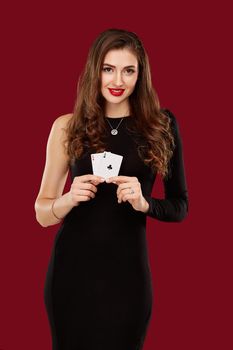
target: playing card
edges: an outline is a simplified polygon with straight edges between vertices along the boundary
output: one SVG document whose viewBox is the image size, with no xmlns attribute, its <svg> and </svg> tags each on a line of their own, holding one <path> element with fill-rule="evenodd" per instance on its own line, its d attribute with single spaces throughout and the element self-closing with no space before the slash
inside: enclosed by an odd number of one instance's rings
<svg viewBox="0 0 233 350">
<path fill-rule="evenodd" d="M 105 152 L 101 152 L 99 153 L 95 153 L 91 154 L 92 168 L 94 176 L 95 175 L 97 175 L 96 172 L 97 171 L 100 160 L 101 160 L 104 153 Z"/>
<path fill-rule="evenodd" d="M 113 176 L 118 176 L 118 175 L 120 168 L 122 162 L 123 156 L 116 154 L 115 154 L 111 152 L 107 152 L 105 151 L 101 157 L 100 155 L 100 161 L 98 162 L 98 166 L 96 170 L 96 175 L 100 176 L 106 179 Z"/>
</svg>

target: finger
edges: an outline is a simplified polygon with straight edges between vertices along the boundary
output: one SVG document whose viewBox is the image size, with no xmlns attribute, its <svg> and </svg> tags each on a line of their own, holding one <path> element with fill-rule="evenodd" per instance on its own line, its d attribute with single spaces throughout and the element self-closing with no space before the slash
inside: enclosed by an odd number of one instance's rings
<svg viewBox="0 0 233 350">
<path fill-rule="evenodd" d="M 71 186 L 75 191 L 82 190 L 89 190 L 93 192 L 94 193 L 98 192 L 97 191 L 97 190 L 96 186 L 90 183 L 80 182 L 79 183 L 75 183 Z"/>
<path fill-rule="evenodd" d="M 85 182 L 80 182 L 80 181 L 78 182 L 74 182 L 72 185 L 72 187 L 78 189 L 78 188 L 83 189 L 90 189 L 91 187 L 95 187 L 93 184 Z"/>
<path fill-rule="evenodd" d="M 110 183 L 115 181 L 116 183 L 120 183 L 130 181 L 132 181 L 133 178 L 128 176 L 124 176 L 123 175 L 119 176 L 111 177 L 107 179 L 106 178 L 106 182 Z"/>
<path fill-rule="evenodd" d="M 127 183 L 123 183 L 119 184 L 118 188 L 117 189 L 117 195 L 120 195 L 121 191 L 123 191 L 125 189 L 132 188 L 132 182 L 125 182 Z"/>
<path fill-rule="evenodd" d="M 135 198 L 136 195 L 137 197 L 137 192 L 138 191 L 134 190 L 134 193 L 131 193 L 132 186 L 130 189 L 130 187 L 126 187 L 126 188 L 120 190 L 117 194 L 118 200 L 122 201 L 125 196 L 130 196 L 126 198 L 128 199 L 129 198 Z"/>
<path fill-rule="evenodd" d="M 75 190 L 75 189 L 72 191 L 73 195 L 77 197 L 82 196 L 93 198 L 95 197 L 95 193 L 86 189 L 82 189 L 78 188 L 78 189 Z"/>
<path fill-rule="evenodd" d="M 84 182 L 90 182 L 92 181 L 103 182 L 105 181 L 105 177 L 104 179 L 103 177 L 91 174 L 88 174 L 83 176 Z"/>
<path fill-rule="evenodd" d="M 90 183 L 85 183 L 86 188 L 90 189 L 90 191 L 92 191 L 96 193 L 97 192 L 97 188 L 94 184 Z M 97 182 L 95 182 L 96 184 L 97 186 Z"/>
<path fill-rule="evenodd" d="M 126 194 L 122 197 L 122 201 L 125 202 L 128 200 L 132 199 L 136 199 L 137 198 L 137 194 L 133 193 L 135 194 Z"/>
<path fill-rule="evenodd" d="M 91 174 L 85 174 L 87 175 L 75 176 L 75 177 L 73 181 L 74 183 L 79 182 L 89 182 L 93 181 L 102 182 L 106 180 L 103 177 Z"/>
<path fill-rule="evenodd" d="M 91 180 L 87 182 L 84 183 L 89 183 L 95 185 L 99 185 L 97 184 L 102 183 L 106 180 Z"/>
</svg>

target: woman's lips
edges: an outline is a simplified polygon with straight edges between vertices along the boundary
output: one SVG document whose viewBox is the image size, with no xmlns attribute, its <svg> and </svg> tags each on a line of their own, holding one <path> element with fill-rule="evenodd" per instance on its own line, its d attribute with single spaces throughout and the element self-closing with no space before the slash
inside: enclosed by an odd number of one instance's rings
<svg viewBox="0 0 233 350">
<path fill-rule="evenodd" d="M 124 93 L 124 89 L 111 89 L 109 88 L 110 93 L 115 96 L 120 96 Z"/>
</svg>

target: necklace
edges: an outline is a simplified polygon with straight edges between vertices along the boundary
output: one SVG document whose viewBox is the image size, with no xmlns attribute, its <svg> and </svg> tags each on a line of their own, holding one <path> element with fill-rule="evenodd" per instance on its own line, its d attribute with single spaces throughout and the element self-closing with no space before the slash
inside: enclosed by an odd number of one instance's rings
<svg viewBox="0 0 233 350">
<path fill-rule="evenodd" d="M 107 118 L 106 119 L 110 126 L 112 130 L 111 129 L 111 134 L 115 136 L 116 135 L 118 134 L 118 130 L 117 130 L 124 118 L 125 117 L 121 118 L 121 120 L 116 128 L 113 128 L 111 124 Z"/>
</svg>

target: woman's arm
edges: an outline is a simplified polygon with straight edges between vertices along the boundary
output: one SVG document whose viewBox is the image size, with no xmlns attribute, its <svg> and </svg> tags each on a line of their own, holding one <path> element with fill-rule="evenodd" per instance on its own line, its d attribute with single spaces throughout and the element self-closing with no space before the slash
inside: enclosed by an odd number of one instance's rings
<svg viewBox="0 0 233 350">
<path fill-rule="evenodd" d="M 54 121 L 48 139 L 46 151 L 46 161 L 39 192 L 34 205 L 37 220 L 41 226 L 45 227 L 56 224 L 61 222 L 68 212 L 72 209 L 74 205 L 71 200 L 69 191 L 62 195 L 66 181 L 69 169 L 68 164 L 68 160 L 63 143 L 65 136 L 64 129 L 68 120 L 73 115 L 69 114 L 69 115 L 60 116 Z M 53 204 L 53 210 L 51 209 Z"/>
<path fill-rule="evenodd" d="M 183 155 L 182 146 L 182 141 L 181 136 L 179 130 L 179 126 L 175 117 L 167 108 L 163 111 L 171 118 L 172 124 L 171 123 L 174 134 L 176 146 L 172 157 L 169 164 L 170 170 L 171 173 L 169 177 L 163 180 L 165 196 L 165 199 L 159 199 L 146 195 L 144 197 L 149 205 L 148 211 L 145 214 L 153 218 L 155 218 L 161 221 L 170 222 L 180 222 L 187 216 L 189 203 L 188 198 L 188 193 L 185 174 Z"/>
</svg>

